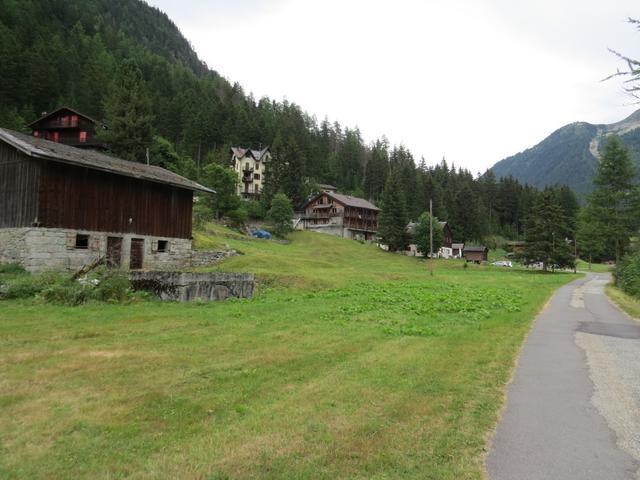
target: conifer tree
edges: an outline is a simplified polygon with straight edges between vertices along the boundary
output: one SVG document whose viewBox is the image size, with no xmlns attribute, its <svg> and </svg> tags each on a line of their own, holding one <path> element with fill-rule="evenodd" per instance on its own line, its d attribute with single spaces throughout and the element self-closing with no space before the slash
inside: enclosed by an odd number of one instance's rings
<svg viewBox="0 0 640 480">
<path fill-rule="evenodd" d="M 580 227 L 582 237 L 596 225 L 600 226 L 599 234 L 610 253 L 617 263 L 628 250 L 631 238 L 640 223 L 640 206 L 638 185 L 635 181 L 636 172 L 627 148 L 623 146 L 618 137 L 612 136 L 605 145 L 603 154 L 598 165 L 593 181 L 595 188 L 588 199 Z"/>
<path fill-rule="evenodd" d="M 152 123 L 153 119 L 151 99 L 146 88 L 142 73 L 135 63 L 129 60 L 122 63 L 118 71 L 104 104 L 107 129 L 99 133 L 99 138 L 108 145 L 109 149 L 122 158 L 133 161 L 146 163 L 146 150 L 152 145 Z"/>
<path fill-rule="evenodd" d="M 402 250 L 406 247 L 408 238 L 407 227 L 408 219 L 404 195 L 402 191 L 397 172 L 392 172 L 387 179 L 382 196 L 382 207 L 379 217 L 379 228 L 378 233 L 381 239 L 382 243 L 388 245 L 390 251 Z"/>
<path fill-rule="evenodd" d="M 546 190 L 539 195 L 527 220 L 526 229 L 526 245 L 524 255 L 526 264 L 541 263 L 545 272 L 551 265 L 552 269 L 574 266 L 574 260 L 567 239 L 568 228 L 566 219 L 554 193 L 550 190 Z"/>
</svg>

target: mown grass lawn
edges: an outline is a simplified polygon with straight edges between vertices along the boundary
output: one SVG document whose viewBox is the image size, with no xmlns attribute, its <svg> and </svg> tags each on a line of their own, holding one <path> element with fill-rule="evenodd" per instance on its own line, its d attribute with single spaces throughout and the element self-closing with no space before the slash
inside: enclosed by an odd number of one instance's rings
<svg viewBox="0 0 640 480">
<path fill-rule="evenodd" d="M 165 304 L 150 301 L 127 305 L 92 304 L 84 307 L 61 307 L 28 302 L 0 302 L 0 478 L 176 478 L 199 479 L 273 478 L 450 479 L 481 478 L 485 442 L 495 423 L 516 355 L 534 316 L 555 288 L 575 277 L 569 274 L 551 274 L 438 262 L 431 277 L 422 261 L 381 252 L 372 246 L 312 233 L 294 233 L 290 245 L 228 237 L 231 233 L 216 227 L 215 233 L 197 234 L 198 246 L 227 244 L 245 253 L 222 264 L 220 270 L 255 271 L 261 282 L 256 299 L 209 304 Z"/>
</svg>

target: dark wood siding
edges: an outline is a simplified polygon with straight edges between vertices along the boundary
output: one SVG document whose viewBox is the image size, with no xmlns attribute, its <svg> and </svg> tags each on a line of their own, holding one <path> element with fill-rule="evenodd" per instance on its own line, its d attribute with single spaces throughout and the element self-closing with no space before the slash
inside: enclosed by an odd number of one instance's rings
<svg viewBox="0 0 640 480">
<path fill-rule="evenodd" d="M 180 238 L 190 238 L 192 225 L 192 192 L 188 190 L 65 164 L 48 161 L 43 164 L 42 179 L 40 185 L 40 221 L 43 227 L 76 229 L 120 233 L 132 233 Z"/>
<path fill-rule="evenodd" d="M 38 215 L 37 209 L 40 172 L 41 163 L 31 158 L 7 144 L 0 142 L 0 227 L 20 227 L 31 226 L 35 222 Z"/>
</svg>

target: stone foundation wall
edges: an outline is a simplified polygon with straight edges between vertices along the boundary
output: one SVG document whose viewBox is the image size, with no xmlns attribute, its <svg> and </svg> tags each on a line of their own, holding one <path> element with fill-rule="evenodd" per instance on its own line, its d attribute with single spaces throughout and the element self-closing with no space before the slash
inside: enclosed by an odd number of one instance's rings
<svg viewBox="0 0 640 480">
<path fill-rule="evenodd" d="M 182 239 L 131 234 L 97 232 L 81 230 L 42 228 L 18 228 L 14 229 L 0 229 L 0 263 L 19 263 L 27 270 L 34 273 L 52 269 L 76 270 L 101 258 L 107 257 L 107 237 L 122 237 L 121 268 L 128 270 L 130 259 L 132 237 L 144 239 L 143 269 L 169 269 L 182 268 L 190 264 L 192 243 L 190 239 Z M 76 248 L 76 238 L 77 234 L 88 235 L 89 239 L 87 248 Z M 158 240 L 166 240 L 168 248 L 166 252 L 158 252 Z"/>
<path fill-rule="evenodd" d="M 21 228 L 2 228 L 0 231 L 0 263 L 21 263 L 26 251 L 26 247 L 24 237 L 25 229 Z"/>
<path fill-rule="evenodd" d="M 214 251 L 203 251 L 193 250 L 191 254 L 189 266 L 194 267 L 200 267 L 214 264 L 219 262 L 227 258 L 238 255 L 235 250 Z"/>
<path fill-rule="evenodd" d="M 143 290 L 152 292 L 163 300 L 169 300 L 185 302 L 195 300 L 215 301 L 230 298 L 251 298 L 255 287 L 255 275 L 242 273 L 196 273 L 174 272 L 149 272 L 136 271 L 128 273 L 133 288 L 137 290 Z"/>
</svg>

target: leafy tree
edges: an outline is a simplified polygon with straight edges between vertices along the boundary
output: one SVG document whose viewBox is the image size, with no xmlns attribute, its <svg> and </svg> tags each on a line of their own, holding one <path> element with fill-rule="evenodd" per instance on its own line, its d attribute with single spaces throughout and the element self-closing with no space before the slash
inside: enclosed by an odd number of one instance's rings
<svg viewBox="0 0 640 480">
<path fill-rule="evenodd" d="M 628 151 L 616 136 L 612 136 L 604 146 L 604 151 L 597 168 L 593 181 L 595 189 L 588 198 L 582 221 L 583 238 L 585 229 L 592 230 L 596 224 L 599 230 L 598 235 L 607 247 L 606 251 L 611 252 L 617 263 L 629 249 L 630 239 L 640 224 L 640 200 L 638 186 L 635 181 L 636 172 Z M 592 226 L 584 226 L 590 222 Z"/>
<path fill-rule="evenodd" d="M 573 267 L 574 261 L 567 239 L 568 226 L 566 218 L 552 191 L 548 190 L 540 194 L 527 220 L 526 227 L 526 245 L 524 255 L 526 264 L 542 262 L 543 270 L 547 270 L 550 265 L 554 269 L 558 267 Z"/>
<path fill-rule="evenodd" d="M 390 251 L 404 250 L 408 241 L 407 225 L 408 219 L 404 197 L 399 179 L 396 172 L 392 172 L 386 181 L 385 188 L 382 195 L 382 208 L 378 218 L 378 233 L 382 242 L 388 246 Z"/>
<path fill-rule="evenodd" d="M 106 143 L 113 152 L 122 158 L 134 161 L 146 162 L 146 150 L 152 146 L 152 125 L 151 100 L 146 89 L 141 71 L 133 61 L 125 61 L 119 69 L 104 105 L 106 116 L 107 129 L 99 132 L 99 138 Z"/>
<path fill-rule="evenodd" d="M 238 178 L 235 172 L 229 168 L 216 164 L 209 164 L 203 170 L 201 180 L 204 185 L 213 189 L 217 193 L 206 196 L 207 205 L 213 210 L 216 218 L 219 218 L 224 214 L 238 208 L 240 204 L 240 199 L 237 195 L 237 186 Z"/>
<path fill-rule="evenodd" d="M 419 252 L 425 255 L 429 254 L 431 245 L 430 230 L 430 226 L 433 230 L 433 250 L 436 254 L 442 245 L 444 237 L 442 227 L 441 227 L 437 217 L 431 217 L 429 212 L 423 212 L 420 216 L 416 225 L 412 233 L 414 242 L 416 245 Z"/>
<path fill-rule="evenodd" d="M 271 208 L 268 213 L 268 217 L 274 228 L 274 233 L 279 236 L 283 237 L 288 233 L 292 231 L 292 226 L 293 208 L 289 199 L 284 193 L 278 193 L 273 198 Z"/>
</svg>

